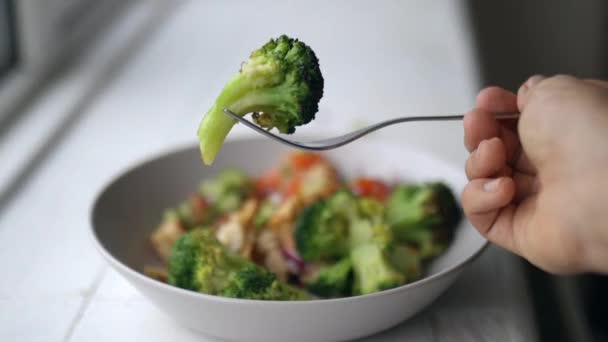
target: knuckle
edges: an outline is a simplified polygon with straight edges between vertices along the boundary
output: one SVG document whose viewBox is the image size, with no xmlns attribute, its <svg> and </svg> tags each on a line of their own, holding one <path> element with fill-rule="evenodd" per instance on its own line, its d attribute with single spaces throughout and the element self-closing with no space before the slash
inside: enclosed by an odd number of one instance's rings
<svg viewBox="0 0 608 342">
<path fill-rule="evenodd" d="M 462 207 L 465 214 L 467 216 L 471 215 L 473 212 L 473 207 L 471 202 L 471 198 L 472 184 L 470 181 L 465 187 L 461 194 L 460 198 Z"/>
<path fill-rule="evenodd" d="M 557 93 L 558 91 L 560 93 L 574 86 L 578 83 L 578 79 L 570 75 L 560 74 L 561 75 L 556 75 L 546 79 L 539 83 L 535 89 L 534 93 L 545 96 Z"/>
<path fill-rule="evenodd" d="M 550 104 L 558 106 L 569 98 L 573 92 L 571 88 L 577 87 L 578 83 L 576 78 L 566 75 L 557 75 L 546 79 L 541 82 L 531 91 L 529 104 Z"/>
<path fill-rule="evenodd" d="M 474 177 L 475 179 L 474 160 L 473 162 L 474 157 L 472 153 L 468 158 L 465 163 L 465 172 L 469 180 L 472 180 Z"/>
<path fill-rule="evenodd" d="M 557 74 L 552 77 L 548 78 L 547 81 L 551 81 L 557 83 L 569 83 L 577 80 L 577 78 L 571 75 L 565 74 Z"/>
</svg>

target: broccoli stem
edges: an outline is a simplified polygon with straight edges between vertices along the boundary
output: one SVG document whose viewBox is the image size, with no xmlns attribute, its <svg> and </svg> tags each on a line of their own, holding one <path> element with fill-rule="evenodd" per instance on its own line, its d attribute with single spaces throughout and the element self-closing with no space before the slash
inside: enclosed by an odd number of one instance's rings
<svg viewBox="0 0 608 342">
<path fill-rule="evenodd" d="M 212 164 L 229 132 L 237 122 L 222 111 L 227 107 L 237 114 L 242 116 L 248 113 L 241 108 L 235 108 L 231 105 L 250 89 L 241 78 L 240 74 L 237 74 L 227 83 L 213 105 L 204 117 L 199 126 L 198 131 L 199 145 L 203 162 L 207 165 Z"/>
<path fill-rule="evenodd" d="M 214 104 L 204 117 L 199 127 L 198 131 L 199 145 L 203 161 L 207 165 L 212 164 L 228 134 L 232 128 L 237 122 L 229 116 L 223 110 L 227 108 L 241 117 L 255 111 L 264 111 L 279 112 L 279 110 L 273 105 L 281 100 L 283 93 L 276 94 L 263 90 L 258 91 L 254 90 L 256 84 L 252 84 L 240 74 L 237 74 L 228 82 L 216 100 Z"/>
<path fill-rule="evenodd" d="M 222 145 L 227 135 L 236 122 L 236 121 L 223 113 L 223 108 L 218 109 L 218 108 L 215 104 L 207 113 L 200 125 L 198 131 L 199 145 L 203 162 L 207 165 L 212 164 Z"/>
</svg>

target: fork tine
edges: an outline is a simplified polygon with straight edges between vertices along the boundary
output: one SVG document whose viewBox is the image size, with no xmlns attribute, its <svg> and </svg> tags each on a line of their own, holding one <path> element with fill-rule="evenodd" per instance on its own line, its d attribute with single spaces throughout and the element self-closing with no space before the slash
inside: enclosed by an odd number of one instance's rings
<svg viewBox="0 0 608 342">
<path fill-rule="evenodd" d="M 244 118 L 226 108 L 225 107 L 224 112 L 238 122 L 243 124 L 257 132 L 263 135 L 272 139 L 277 140 L 283 143 L 296 148 L 306 150 L 321 150 L 324 148 L 317 148 L 301 144 L 297 142 L 286 139 L 267 130 Z"/>
</svg>

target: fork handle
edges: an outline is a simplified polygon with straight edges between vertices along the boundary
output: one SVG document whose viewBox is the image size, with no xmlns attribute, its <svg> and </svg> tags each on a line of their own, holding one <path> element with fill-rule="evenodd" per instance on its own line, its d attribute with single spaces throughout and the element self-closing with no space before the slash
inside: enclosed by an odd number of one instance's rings
<svg viewBox="0 0 608 342">
<path fill-rule="evenodd" d="M 509 119 L 517 119 L 520 117 L 520 113 L 497 113 L 496 115 L 495 113 L 495 118 L 500 120 Z"/>
<path fill-rule="evenodd" d="M 406 121 L 454 121 L 461 120 L 465 117 L 462 113 L 457 115 L 431 116 L 403 118 L 404 119 L 410 119 Z M 498 120 L 517 119 L 520 117 L 520 113 L 498 113 L 493 116 Z M 395 119 L 398 120 L 400 119 Z"/>
<path fill-rule="evenodd" d="M 314 150 L 326 150 L 336 148 L 347 144 L 362 137 L 380 129 L 396 124 L 407 122 L 428 121 L 456 121 L 461 120 L 465 117 L 462 113 L 457 115 L 431 116 L 401 117 L 389 120 L 378 123 L 359 130 L 336 137 L 319 141 L 306 143 L 309 146 L 304 146 L 300 143 L 296 143 L 277 136 L 278 139 L 292 146 Z M 497 113 L 494 118 L 502 120 L 519 118 L 520 114 L 518 113 Z"/>
</svg>

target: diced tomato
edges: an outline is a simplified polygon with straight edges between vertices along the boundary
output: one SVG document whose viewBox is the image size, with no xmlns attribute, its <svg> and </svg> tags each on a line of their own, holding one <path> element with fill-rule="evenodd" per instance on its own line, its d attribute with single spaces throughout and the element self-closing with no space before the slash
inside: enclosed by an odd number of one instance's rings
<svg viewBox="0 0 608 342">
<path fill-rule="evenodd" d="M 262 196 L 279 190 L 281 186 L 282 179 L 280 173 L 275 169 L 271 169 L 255 180 L 255 189 L 257 194 Z"/>
<path fill-rule="evenodd" d="M 321 155 L 316 153 L 302 152 L 294 152 L 289 155 L 289 162 L 295 171 L 303 171 L 324 160 Z"/>
<path fill-rule="evenodd" d="M 204 210 L 209 206 L 208 202 L 199 194 L 195 193 L 189 197 L 191 207 L 195 210 L 203 211 Z"/>
<path fill-rule="evenodd" d="M 387 197 L 389 193 L 389 187 L 384 183 L 378 180 L 370 178 L 359 178 L 354 181 L 352 185 L 353 191 L 362 196 L 374 198 L 383 202 Z"/>
<path fill-rule="evenodd" d="M 286 198 L 290 196 L 298 194 L 300 190 L 301 185 L 301 181 L 300 177 L 294 176 L 286 183 L 282 190 L 282 195 Z"/>
<path fill-rule="evenodd" d="M 189 198 L 189 203 L 191 219 L 195 222 L 200 223 L 204 219 L 206 211 L 209 206 L 208 202 L 199 194 L 192 194 Z"/>
</svg>

